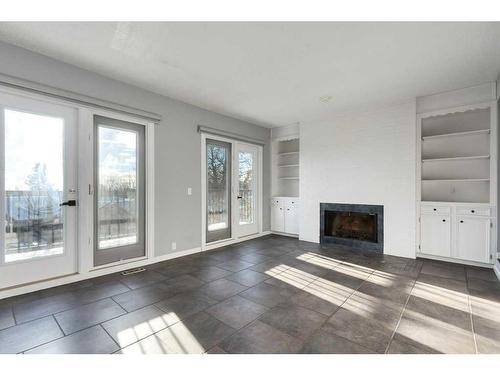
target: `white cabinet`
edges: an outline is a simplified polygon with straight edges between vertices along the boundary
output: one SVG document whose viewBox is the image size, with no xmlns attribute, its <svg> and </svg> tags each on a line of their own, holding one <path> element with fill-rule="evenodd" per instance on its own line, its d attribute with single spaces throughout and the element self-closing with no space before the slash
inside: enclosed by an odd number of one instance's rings
<svg viewBox="0 0 500 375">
<path fill-rule="evenodd" d="M 299 202 L 298 198 L 292 197 L 276 197 L 271 199 L 271 231 L 295 235 L 299 235 L 299 217 L 298 213 L 299 207 Z"/>
<path fill-rule="evenodd" d="M 281 200 L 276 198 L 273 198 L 271 204 L 271 229 L 274 231 L 280 232 L 284 232 L 284 208 Z"/>
<path fill-rule="evenodd" d="M 422 256 L 428 255 L 441 258 L 459 260 L 468 262 L 491 263 L 490 257 L 492 245 L 491 237 L 492 231 L 491 223 L 494 218 L 491 214 L 495 211 L 486 205 L 466 205 L 454 202 L 441 202 L 434 204 L 427 202 L 421 204 L 420 213 L 420 244 L 419 251 Z"/>
<path fill-rule="evenodd" d="M 291 199 L 285 204 L 284 227 L 284 232 L 286 233 L 298 235 L 299 233 L 299 224 L 298 207 L 298 203 L 295 199 Z"/>
<path fill-rule="evenodd" d="M 490 218 L 484 218 L 465 216 L 457 216 L 457 232 L 456 254 L 457 258 L 470 261 L 482 262 L 486 263 L 490 261 L 489 257 L 490 251 Z"/>
<path fill-rule="evenodd" d="M 451 257 L 451 228 L 450 217 L 436 214 L 423 214 L 421 217 L 421 252 L 426 254 L 445 257 Z"/>
</svg>

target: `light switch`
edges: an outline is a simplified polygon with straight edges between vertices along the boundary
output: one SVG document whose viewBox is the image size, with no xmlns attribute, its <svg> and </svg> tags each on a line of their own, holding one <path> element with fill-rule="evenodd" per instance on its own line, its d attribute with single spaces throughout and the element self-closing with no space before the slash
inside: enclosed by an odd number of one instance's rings
<svg viewBox="0 0 500 375">
<path fill-rule="evenodd" d="M 187 193 L 189 196 L 192 195 L 192 188 L 190 187 L 187 188 Z"/>
</svg>

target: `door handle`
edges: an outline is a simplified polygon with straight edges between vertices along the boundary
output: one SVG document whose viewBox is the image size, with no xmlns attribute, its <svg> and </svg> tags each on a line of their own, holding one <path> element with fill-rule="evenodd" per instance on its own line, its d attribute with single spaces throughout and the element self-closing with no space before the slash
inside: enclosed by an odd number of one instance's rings
<svg viewBox="0 0 500 375">
<path fill-rule="evenodd" d="M 62 203 L 58 206 L 76 206 L 76 200 L 68 200 L 68 201 Z"/>
<path fill-rule="evenodd" d="M 237 199 L 242 199 L 244 197 L 240 196 L 237 196 Z"/>
</svg>

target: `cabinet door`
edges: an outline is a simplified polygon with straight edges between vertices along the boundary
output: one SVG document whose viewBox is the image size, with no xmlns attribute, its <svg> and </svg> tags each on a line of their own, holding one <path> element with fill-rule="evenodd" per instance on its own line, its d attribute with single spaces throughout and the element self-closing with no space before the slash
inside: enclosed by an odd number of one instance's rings
<svg viewBox="0 0 500 375">
<path fill-rule="evenodd" d="M 446 257 L 451 257 L 451 224 L 449 216 L 435 215 L 421 215 L 421 252 L 425 254 Z"/>
<path fill-rule="evenodd" d="M 488 263 L 490 260 L 490 219 L 486 218 L 481 218 L 466 216 L 457 216 L 457 252 L 456 256 L 460 259 Z"/>
<path fill-rule="evenodd" d="M 285 227 L 284 229 L 285 233 L 294 234 L 299 235 L 299 224 L 298 207 L 298 203 L 290 201 L 286 204 L 285 209 L 285 213 L 284 222 Z"/>
<path fill-rule="evenodd" d="M 274 231 L 280 232 L 284 232 L 284 209 L 282 201 L 277 199 L 272 199 L 271 204 L 271 230 Z"/>
</svg>

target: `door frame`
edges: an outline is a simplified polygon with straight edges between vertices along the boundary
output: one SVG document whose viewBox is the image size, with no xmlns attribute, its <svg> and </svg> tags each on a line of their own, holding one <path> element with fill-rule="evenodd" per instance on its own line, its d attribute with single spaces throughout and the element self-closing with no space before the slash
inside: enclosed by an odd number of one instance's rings
<svg viewBox="0 0 500 375">
<path fill-rule="evenodd" d="M 132 116 L 115 112 L 110 110 L 105 110 L 89 108 L 81 108 L 79 112 L 81 143 L 79 163 L 79 186 L 80 196 L 79 215 L 80 221 L 79 242 L 79 272 L 83 273 L 154 258 L 154 219 L 155 215 L 154 194 L 154 139 L 155 123 Z M 100 116 L 145 126 L 145 232 L 145 255 L 97 266 L 94 265 L 94 195 L 95 191 L 94 186 L 94 116 Z M 92 159 L 92 163 L 87 162 Z"/>
<path fill-rule="evenodd" d="M 257 206 L 258 231 L 255 235 L 260 235 L 263 231 L 263 146 L 249 142 L 241 141 L 234 139 L 206 133 L 201 133 L 201 214 L 201 251 L 211 250 L 211 249 L 241 241 L 241 238 L 250 238 L 254 235 L 245 236 L 240 238 L 236 237 L 233 230 L 234 226 L 235 213 L 237 210 L 231 209 L 231 237 L 223 240 L 206 243 L 206 206 L 207 200 L 206 191 L 207 187 L 206 182 L 206 140 L 209 139 L 230 143 L 232 152 L 231 158 L 233 167 L 235 164 L 235 156 L 236 144 L 240 143 L 249 144 L 258 148 L 258 187 L 257 185 L 258 199 Z M 235 190 L 234 184 L 232 178 L 231 195 L 231 204 L 233 204 L 233 198 Z"/>
<path fill-rule="evenodd" d="M 145 168 L 146 164 L 145 143 L 145 126 L 139 124 L 117 120 L 113 118 L 98 116 L 94 116 L 94 134 L 98 134 L 100 127 L 130 132 L 135 134 L 136 138 L 136 153 L 137 201 L 138 206 L 136 216 L 138 220 L 137 229 L 137 242 L 132 244 L 113 246 L 109 248 L 100 249 L 98 243 L 99 230 L 98 215 L 98 194 L 96 194 L 96 188 L 99 184 L 99 139 L 95 137 L 93 162 L 94 164 L 94 205 L 93 209 L 94 219 L 94 237 L 94 251 L 93 262 L 94 266 L 105 265 L 118 262 L 111 259 L 120 259 L 125 260 L 137 258 L 144 258 L 146 255 L 145 231 L 146 193 L 145 189 L 146 173 Z M 138 252 L 143 252 L 144 255 L 137 255 Z"/>
</svg>

